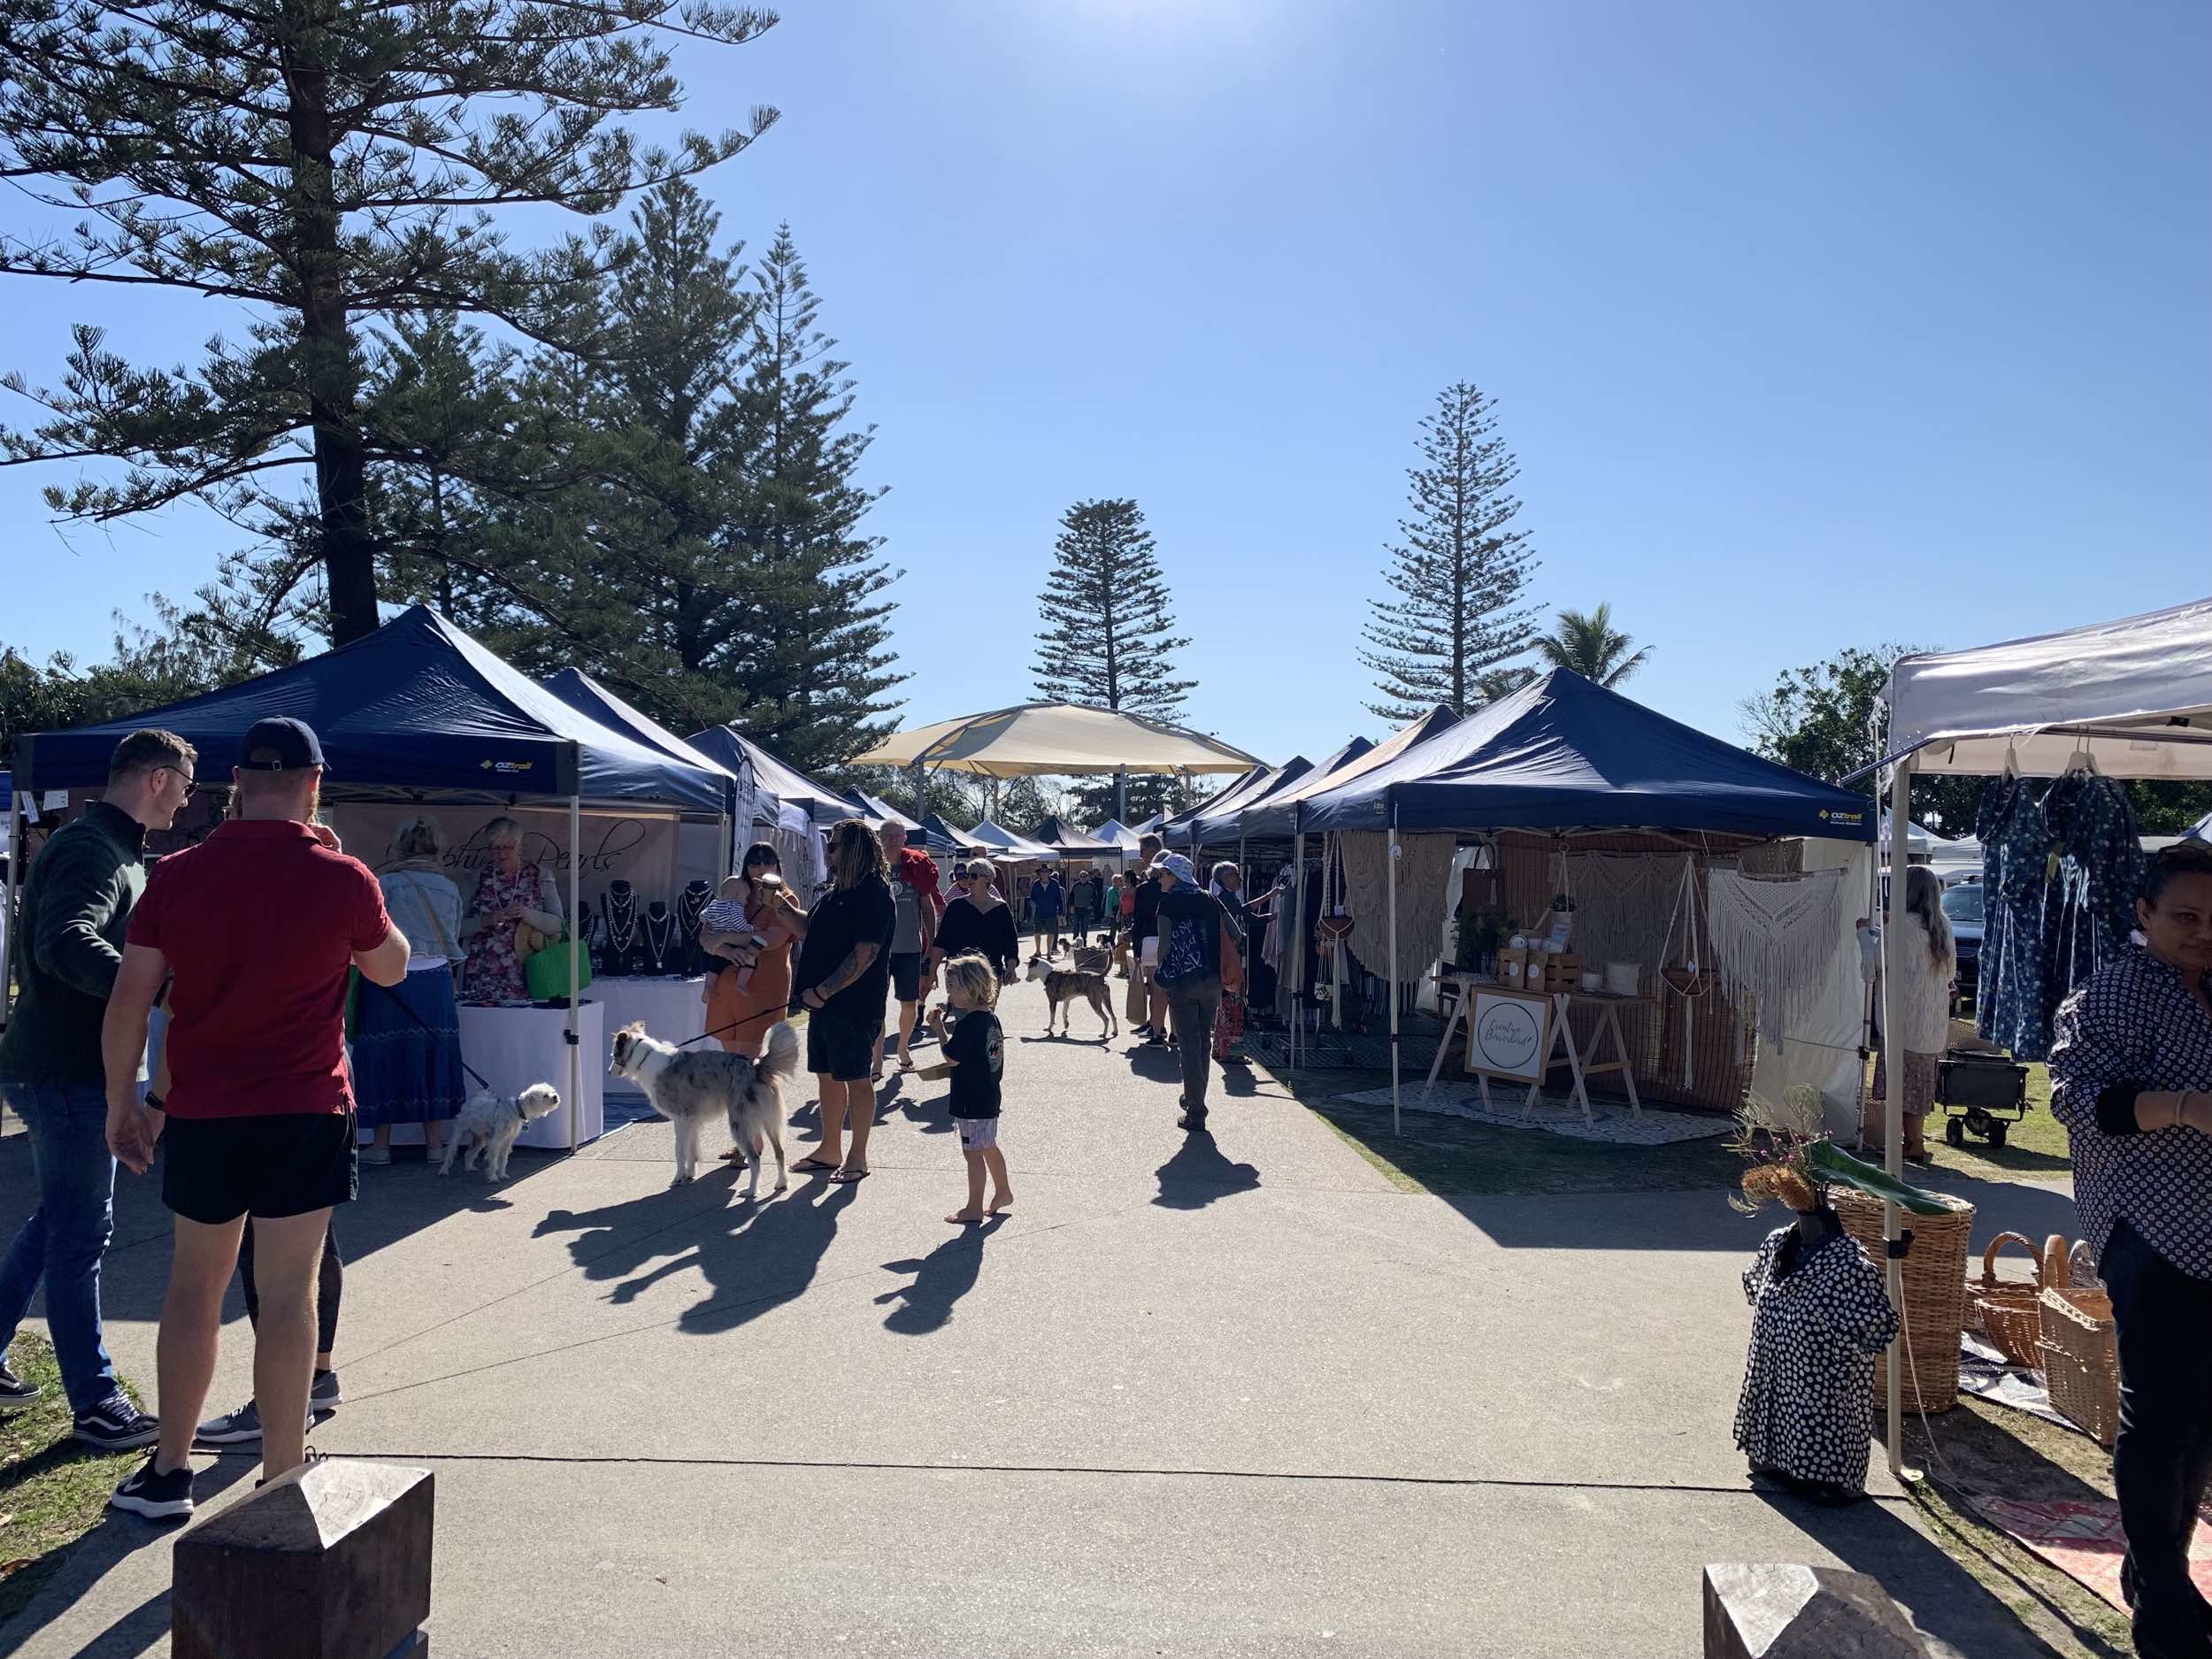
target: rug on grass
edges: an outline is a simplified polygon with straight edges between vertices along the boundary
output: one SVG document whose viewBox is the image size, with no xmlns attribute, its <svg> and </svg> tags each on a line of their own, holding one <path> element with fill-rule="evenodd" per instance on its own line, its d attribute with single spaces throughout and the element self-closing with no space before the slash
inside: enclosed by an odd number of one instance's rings
<svg viewBox="0 0 2212 1659">
<path fill-rule="evenodd" d="M 2119 1585 L 2126 1545 L 2116 1503 L 2107 1500 L 2055 1500 L 2029 1501 L 1984 1498 L 1973 1500 L 1976 1508 L 1996 1527 L 2123 1611 L 2127 1608 Z M 2201 1591 L 2212 1595 L 2212 1533 L 2200 1525 L 2193 1540 L 2191 1556 L 2192 1578 Z"/>
<path fill-rule="evenodd" d="M 1501 1126 L 1541 1130 L 1573 1139 L 1630 1145 L 1654 1146 L 1729 1134 L 1735 1129 L 1734 1120 L 1716 1115 L 1686 1113 L 1647 1107 L 1639 1117 L 1624 1100 L 1594 1099 L 1590 1121 L 1571 1098 L 1547 1094 L 1524 1107 L 1525 1086 L 1493 1084 L 1490 1107 L 1485 1108 L 1476 1084 L 1440 1081 L 1423 1100 L 1423 1080 L 1417 1077 L 1402 1085 L 1401 1105 L 1408 1110 L 1456 1117 Z M 1337 1095 L 1348 1103 L 1385 1107 L 1391 1105 L 1391 1090 L 1386 1087 Z"/>
<path fill-rule="evenodd" d="M 2044 1382 L 2035 1372 L 2009 1366 L 2001 1352 L 1971 1330 L 1962 1333 L 1959 1386 L 1961 1390 L 1993 1403 L 2032 1414 L 2078 1433 L 2080 1429 L 2054 1407 Z"/>
</svg>

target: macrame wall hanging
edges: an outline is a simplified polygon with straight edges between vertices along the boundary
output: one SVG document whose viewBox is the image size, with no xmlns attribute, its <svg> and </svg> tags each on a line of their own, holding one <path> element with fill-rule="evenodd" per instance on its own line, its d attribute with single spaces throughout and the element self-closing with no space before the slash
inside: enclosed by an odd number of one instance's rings
<svg viewBox="0 0 2212 1659">
<path fill-rule="evenodd" d="M 1759 878 L 1726 871 L 1708 872 L 1707 929 L 1714 964 L 1728 999 L 1740 1010 L 1755 1007 L 1759 1034 L 1770 1046 L 1778 1045 L 1787 1033 L 1807 1026 L 1826 995 L 1829 971 L 1843 918 L 1844 885 L 1840 870 L 1781 878 Z"/>
</svg>

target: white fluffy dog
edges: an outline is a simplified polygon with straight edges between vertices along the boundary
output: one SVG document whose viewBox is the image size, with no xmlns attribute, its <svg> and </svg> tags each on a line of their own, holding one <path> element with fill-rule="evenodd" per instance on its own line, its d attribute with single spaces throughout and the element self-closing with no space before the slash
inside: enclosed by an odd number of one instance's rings
<svg viewBox="0 0 2212 1659">
<path fill-rule="evenodd" d="M 472 1163 L 484 1168 L 487 1181 L 503 1181 L 507 1176 L 509 1160 L 519 1133 L 526 1125 L 560 1108 L 560 1095 L 552 1085 L 540 1082 L 525 1088 L 517 1097 L 502 1097 L 484 1090 L 469 1098 L 450 1128 L 439 1172 L 448 1175 L 465 1141 L 475 1142 L 464 1162 L 465 1170 Z"/>
<path fill-rule="evenodd" d="M 726 1118 L 731 1137 L 749 1167 L 749 1202 L 757 1197 L 762 1159 L 755 1142 L 764 1139 L 774 1150 L 778 1171 L 773 1192 L 787 1188 L 780 1084 L 797 1071 L 799 1041 L 791 1025 L 780 1021 L 772 1030 L 761 1059 L 720 1051 L 684 1050 L 646 1034 L 641 1021 L 622 1028 L 613 1038 L 611 1074 L 636 1081 L 656 1110 L 674 1124 L 676 1172 L 672 1187 L 693 1181 L 699 1160 L 699 1141 L 704 1125 L 717 1116 Z"/>
</svg>

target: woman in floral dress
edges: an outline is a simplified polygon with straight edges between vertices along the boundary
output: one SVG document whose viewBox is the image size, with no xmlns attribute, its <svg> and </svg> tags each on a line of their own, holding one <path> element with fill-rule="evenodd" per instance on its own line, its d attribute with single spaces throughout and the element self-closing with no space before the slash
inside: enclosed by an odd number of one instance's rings
<svg viewBox="0 0 2212 1659">
<path fill-rule="evenodd" d="M 463 1000 L 479 1005 L 529 1002 L 523 966 L 515 949 L 518 929 L 525 924 L 548 936 L 557 936 L 564 925 L 557 885 L 542 865 L 525 865 L 521 856 L 522 830 L 514 819 L 500 817 L 487 826 L 485 833 L 493 862 L 480 875 L 459 934 L 466 950 Z"/>
</svg>

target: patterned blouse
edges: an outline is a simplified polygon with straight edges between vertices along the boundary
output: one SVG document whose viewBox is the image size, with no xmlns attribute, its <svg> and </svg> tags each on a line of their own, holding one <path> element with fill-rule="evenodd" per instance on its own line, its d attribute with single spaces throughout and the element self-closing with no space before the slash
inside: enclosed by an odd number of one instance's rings
<svg viewBox="0 0 2212 1659">
<path fill-rule="evenodd" d="M 2123 1219 L 2174 1267 L 2197 1279 L 2212 1280 L 2212 1137 L 2180 1125 L 2146 1133 L 2134 1125 L 2134 1100 L 2138 1090 L 2212 1089 L 2212 1022 L 2180 972 L 2137 947 L 2103 966 L 2061 1007 L 2050 1062 L 2053 1113 L 2069 1130 L 2073 1152 L 2077 1202 L 2090 1245 L 2101 1256 L 2115 1220 Z"/>
</svg>

